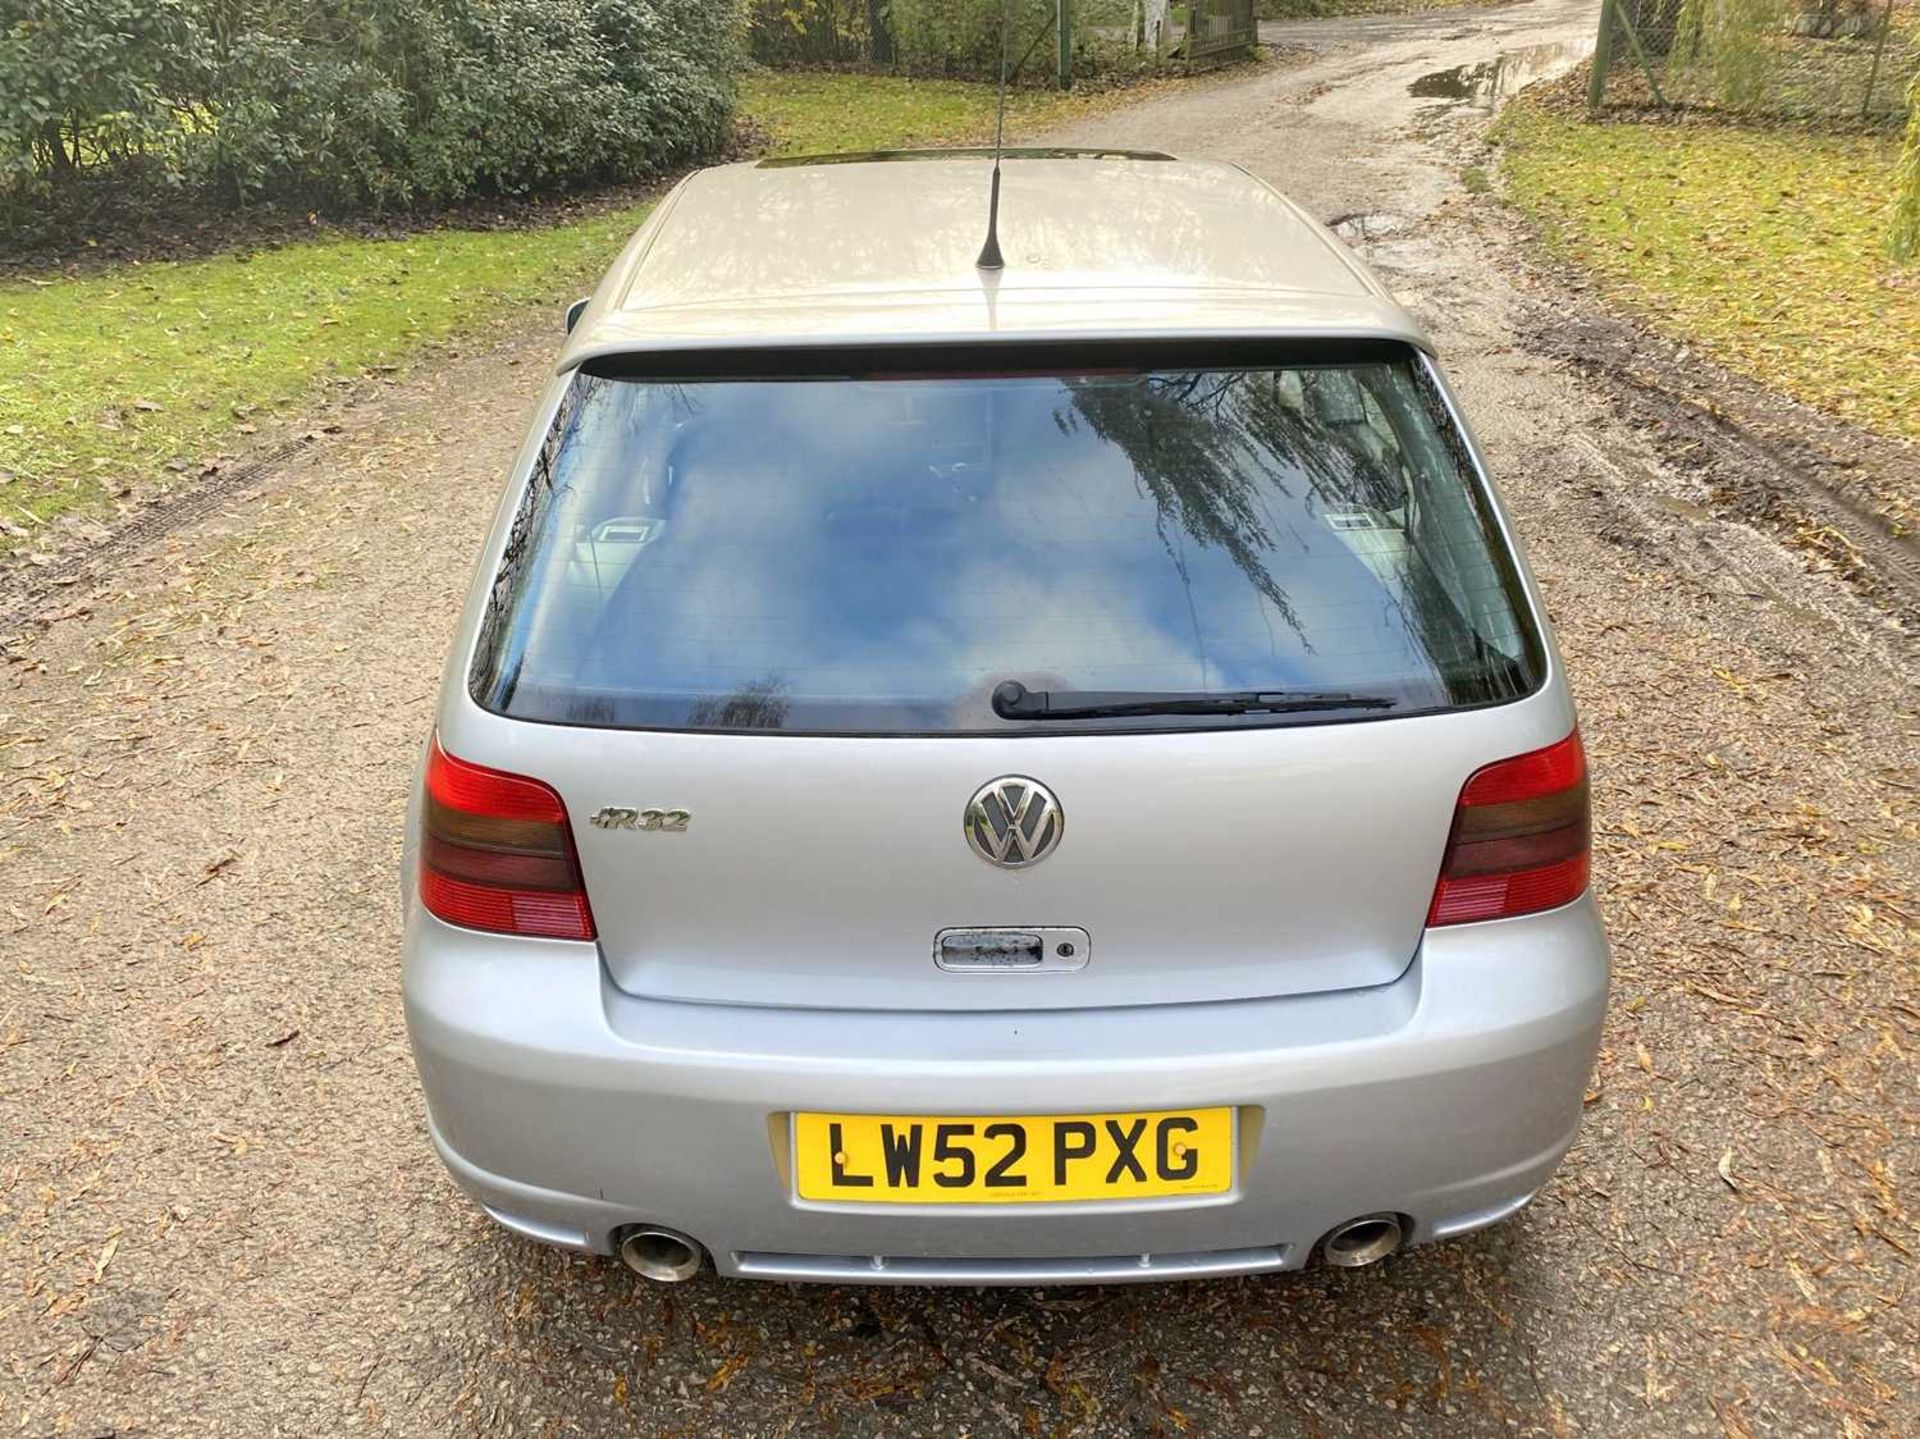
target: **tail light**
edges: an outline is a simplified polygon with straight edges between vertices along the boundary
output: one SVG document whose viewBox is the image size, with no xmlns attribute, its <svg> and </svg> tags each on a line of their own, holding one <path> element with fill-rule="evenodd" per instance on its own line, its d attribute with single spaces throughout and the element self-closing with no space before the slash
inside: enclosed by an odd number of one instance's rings
<svg viewBox="0 0 1920 1439">
<path fill-rule="evenodd" d="M 1428 926 L 1475 922 L 1532 913 L 1565 905 L 1587 890 L 1590 872 L 1590 813 L 1586 763 L 1578 731 L 1552 746 L 1491 764 L 1473 773 L 1462 789 L 1443 866 L 1429 910 Z"/>
<path fill-rule="evenodd" d="M 448 923 L 474 929 L 520 935 L 592 940 L 596 933 L 574 848 L 566 808 L 556 791 L 539 781 L 475 765 L 445 754 L 435 736 L 427 763 L 419 892 L 427 910 Z"/>
</svg>

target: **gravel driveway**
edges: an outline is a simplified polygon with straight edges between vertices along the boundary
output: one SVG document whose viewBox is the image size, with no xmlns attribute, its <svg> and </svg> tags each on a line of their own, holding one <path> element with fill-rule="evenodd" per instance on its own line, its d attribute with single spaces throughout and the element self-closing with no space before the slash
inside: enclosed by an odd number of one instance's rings
<svg viewBox="0 0 1920 1439">
<path fill-rule="evenodd" d="M 1506 1227 L 1362 1271 L 1118 1290 L 874 1292 L 729 1284 L 644 1288 L 622 1269 L 525 1245 L 476 1216 L 431 1156 L 399 1011 L 395 879 L 404 788 L 459 595 L 554 334 L 503 342 L 399 387 L 322 448 L 57 601 L 0 662 L 0 1421 L 22 1435 L 408 1433 L 803 1435 L 1895 1434 L 1920 1431 L 1908 1199 L 1915 1150 L 1916 696 L 1906 635 L 1837 579 L 1713 509 L 1579 382 L 1523 346 L 1530 315 L 1578 301 L 1538 287 L 1497 213 L 1454 179 L 1477 114 L 1407 96 L 1422 73 L 1591 32 L 1592 0 L 1538 0 L 1508 9 L 1309 27 L 1317 57 L 1111 114 L 1067 137 L 1240 159 L 1360 236 L 1393 286 L 1433 328 L 1526 531 L 1571 667 L 1596 776 L 1598 884 L 1618 950 L 1616 999 L 1580 1145 L 1534 1207 Z"/>
</svg>

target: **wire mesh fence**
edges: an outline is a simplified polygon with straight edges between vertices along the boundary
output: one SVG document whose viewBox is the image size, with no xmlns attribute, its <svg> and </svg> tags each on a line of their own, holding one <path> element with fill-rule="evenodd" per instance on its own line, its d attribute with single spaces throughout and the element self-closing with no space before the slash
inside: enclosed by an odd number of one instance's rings
<svg viewBox="0 0 1920 1439">
<path fill-rule="evenodd" d="M 1895 127 L 1905 121 L 1916 76 L 1920 76 L 1920 0 L 1605 0 L 1590 96 L 1595 109 L 1678 108 L 1715 110 L 1737 115 Z"/>
</svg>

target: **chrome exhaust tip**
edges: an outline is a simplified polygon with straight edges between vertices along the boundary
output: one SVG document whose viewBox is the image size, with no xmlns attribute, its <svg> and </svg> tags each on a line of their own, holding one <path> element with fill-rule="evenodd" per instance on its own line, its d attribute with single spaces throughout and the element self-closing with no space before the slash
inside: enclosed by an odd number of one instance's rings
<svg viewBox="0 0 1920 1439">
<path fill-rule="evenodd" d="M 706 1251 L 697 1241 L 676 1231 L 654 1226 L 640 1226 L 627 1231 L 619 1243 L 619 1257 L 631 1269 L 645 1278 L 662 1283 L 678 1283 L 692 1279 L 699 1273 L 706 1259 Z"/>
<path fill-rule="evenodd" d="M 1400 1215 L 1387 1213 L 1362 1216 L 1338 1225 L 1325 1236 L 1320 1245 L 1322 1257 L 1331 1266 L 1345 1268 L 1365 1267 L 1385 1259 L 1400 1248 L 1405 1238 L 1406 1230 Z"/>
</svg>

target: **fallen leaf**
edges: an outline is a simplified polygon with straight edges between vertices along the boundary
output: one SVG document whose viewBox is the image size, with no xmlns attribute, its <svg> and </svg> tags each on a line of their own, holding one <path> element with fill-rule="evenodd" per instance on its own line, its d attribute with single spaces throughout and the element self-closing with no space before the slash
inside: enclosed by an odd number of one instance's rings
<svg viewBox="0 0 1920 1439">
<path fill-rule="evenodd" d="M 95 1262 L 93 1273 L 93 1282 L 99 1282 L 115 1255 L 120 1241 L 119 1233 L 115 1233 L 105 1244 Z"/>
</svg>

